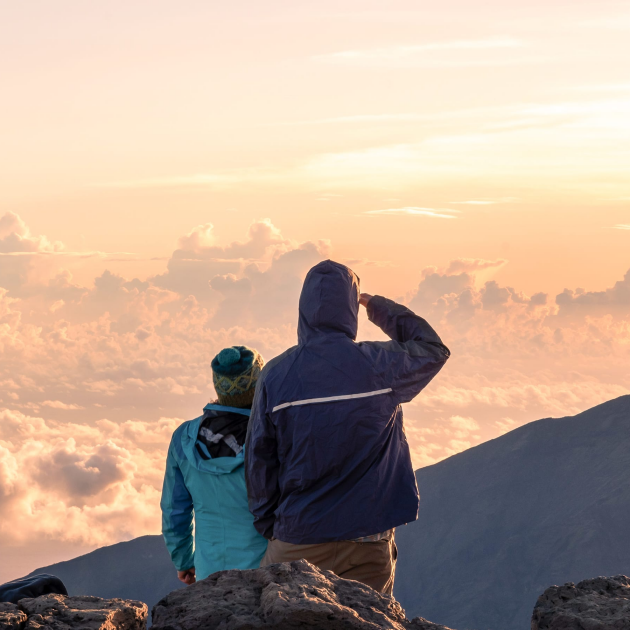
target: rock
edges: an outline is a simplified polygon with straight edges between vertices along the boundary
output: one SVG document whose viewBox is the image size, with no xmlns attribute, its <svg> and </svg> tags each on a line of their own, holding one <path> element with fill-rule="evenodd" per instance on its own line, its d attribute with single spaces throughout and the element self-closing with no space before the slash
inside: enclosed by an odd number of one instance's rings
<svg viewBox="0 0 630 630">
<path fill-rule="evenodd" d="M 399 603 L 391 597 L 382 595 L 362 583 L 341 579 L 330 571 L 321 571 L 303 559 L 290 563 L 274 564 L 263 568 L 250 570 L 232 570 L 219 572 L 185 589 L 174 591 L 161 600 L 152 610 L 153 630 L 253 630 L 261 627 L 267 630 L 286 630 L 310 628 L 314 630 L 449 630 L 419 618 L 409 623 Z"/>
<path fill-rule="evenodd" d="M 20 610 L 19 610 L 17 605 L 6 602 L 0 602 L 0 630 L 20 630 L 27 618 L 26 614 Z"/>
<path fill-rule="evenodd" d="M 408 630 L 450 630 L 447 627 L 439 624 L 436 624 L 425 619 L 420 617 L 415 617 L 407 626 Z"/>
<path fill-rule="evenodd" d="M 28 617 L 23 630 L 145 630 L 147 619 L 147 605 L 137 601 L 117 599 L 105 599 L 89 596 L 73 596 L 69 597 L 58 594 L 51 594 L 33 598 L 27 598 L 19 601 L 18 606 Z"/>
<path fill-rule="evenodd" d="M 623 575 L 613 577 L 599 577 L 582 581 L 577 584 L 569 583 L 562 586 L 551 586 L 538 599 L 533 612 L 531 630 L 630 630 L 630 578 Z"/>
</svg>

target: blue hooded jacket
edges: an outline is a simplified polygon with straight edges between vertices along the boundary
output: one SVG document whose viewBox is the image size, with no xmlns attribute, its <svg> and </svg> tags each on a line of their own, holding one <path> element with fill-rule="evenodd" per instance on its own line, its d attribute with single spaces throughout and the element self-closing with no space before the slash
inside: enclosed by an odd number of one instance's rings
<svg viewBox="0 0 630 630">
<path fill-rule="evenodd" d="M 209 405 L 204 408 L 205 415 L 184 423 L 174 432 L 168 452 L 161 503 L 163 536 L 175 567 L 179 571 L 195 568 L 197 581 L 217 571 L 229 569 L 245 569 L 258 568 L 267 546 L 267 541 L 253 527 L 253 517 L 248 509 L 247 496 L 244 474 L 244 456 L 242 450 L 238 456 L 211 458 L 207 449 L 198 439 L 200 424 L 209 414 L 242 413 L 248 416 L 249 410 Z M 193 546 L 193 513 L 195 521 Z"/>
<path fill-rule="evenodd" d="M 312 544 L 352 539 L 379 533 L 417 518 L 419 497 L 403 425 L 401 403 L 410 401 L 429 383 L 451 354 L 428 323 L 404 306 L 377 295 L 367 305 L 368 315 L 393 341 L 356 343 L 359 303 L 359 278 L 348 268 L 332 261 L 323 261 L 308 271 L 299 302 L 298 344 L 267 364 L 258 382 L 248 430 L 245 452 L 249 507 L 255 517 L 255 527 L 264 536 L 295 544 Z"/>
</svg>

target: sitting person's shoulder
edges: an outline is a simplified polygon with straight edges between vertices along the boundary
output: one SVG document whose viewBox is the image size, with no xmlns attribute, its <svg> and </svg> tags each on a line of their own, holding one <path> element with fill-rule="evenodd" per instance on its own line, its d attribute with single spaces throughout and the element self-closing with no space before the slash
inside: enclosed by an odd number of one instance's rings
<svg viewBox="0 0 630 630">
<path fill-rule="evenodd" d="M 183 435 L 185 434 L 188 428 L 191 423 L 196 421 L 200 418 L 196 418 L 194 419 L 188 420 L 181 423 L 174 431 L 171 438 L 171 443 L 174 444 L 176 443 L 179 444 Z"/>
</svg>

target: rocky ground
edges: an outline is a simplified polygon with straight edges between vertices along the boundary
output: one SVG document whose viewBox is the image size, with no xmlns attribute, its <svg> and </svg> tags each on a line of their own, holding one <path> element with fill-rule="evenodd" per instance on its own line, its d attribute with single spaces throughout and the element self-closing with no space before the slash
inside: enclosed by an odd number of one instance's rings
<svg viewBox="0 0 630 630">
<path fill-rule="evenodd" d="M 275 565 L 248 571 L 228 571 L 220 572 L 186 589 L 173 592 L 159 602 L 152 610 L 153 630 L 208 630 L 216 628 L 223 630 L 252 630 L 258 628 L 269 630 L 287 630 L 311 628 L 324 628 L 328 630 L 376 630 L 380 629 L 403 630 L 449 630 L 420 618 L 408 622 L 400 605 L 395 599 L 380 594 L 360 583 L 342 579 L 329 571 L 321 571 L 303 559 L 295 562 Z"/>
<path fill-rule="evenodd" d="M 305 560 L 246 571 L 235 570 L 219 572 L 189 587 L 171 592 L 152 609 L 153 630 L 409 630 L 450 630 L 446 627 L 418 617 L 410 621 L 397 601 L 357 582 L 342 579 L 329 571 L 321 571 Z M 0 603 L 0 630 L 146 630 L 147 605 L 139 601 L 53 594 L 19 600 L 18 604 Z M 531 630 L 630 630 L 630 578 L 622 575 L 608 578 L 602 577 L 548 588 L 538 599 L 533 613 Z"/>
<path fill-rule="evenodd" d="M 630 578 L 620 575 L 611 578 L 601 577 L 581 581 L 576 585 L 572 583 L 548 588 L 538 599 L 533 612 L 531 630 L 630 630 Z"/>
<path fill-rule="evenodd" d="M 117 599 L 105 599 L 88 596 L 77 596 L 71 597 L 55 594 L 50 594 L 35 598 L 28 598 L 20 600 L 17 605 L 8 603 L 0 603 L 0 630 L 146 630 L 148 607 L 142 602 Z"/>
</svg>

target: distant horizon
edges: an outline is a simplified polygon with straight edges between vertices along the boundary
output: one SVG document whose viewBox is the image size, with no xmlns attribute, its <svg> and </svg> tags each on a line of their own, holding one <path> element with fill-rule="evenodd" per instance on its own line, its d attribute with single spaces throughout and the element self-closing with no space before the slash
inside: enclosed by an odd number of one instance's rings
<svg viewBox="0 0 630 630">
<path fill-rule="evenodd" d="M 571 415 L 630 392 L 630 11 L 628 1 L 588 3 L 447 0 L 439 5 L 409 0 L 263 3 L 241 0 L 218 6 L 197 0 L 182 4 L 164 0 L 150 5 L 62 0 L 33 8 L 14 2 L 0 8 L 0 46 L 5 92 L 0 169 L 0 547 L 0 581 L 99 546 L 160 530 L 159 503 L 166 450 L 172 432 L 214 397 L 210 361 L 221 348 L 238 343 L 255 347 L 268 361 L 296 342 L 298 296 L 307 269 L 328 257 L 350 266 L 360 278 L 362 290 L 398 300 L 429 321 L 452 352 L 452 358 L 423 394 L 405 407 L 405 426 L 415 468 L 426 466 L 540 418 Z M 385 338 L 361 312 L 359 340 Z"/>
</svg>

